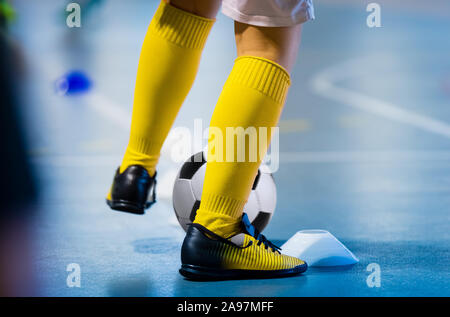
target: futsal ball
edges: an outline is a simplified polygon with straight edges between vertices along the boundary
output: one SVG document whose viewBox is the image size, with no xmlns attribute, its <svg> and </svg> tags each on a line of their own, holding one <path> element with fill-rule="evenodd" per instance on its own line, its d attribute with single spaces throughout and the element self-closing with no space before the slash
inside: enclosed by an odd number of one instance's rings
<svg viewBox="0 0 450 317">
<path fill-rule="evenodd" d="M 199 152 L 188 159 L 182 166 L 176 178 L 173 189 L 173 207 L 178 221 L 183 229 L 187 231 L 188 226 L 195 218 L 197 210 L 200 205 L 202 191 L 206 168 L 206 161 L 204 152 Z M 276 205 L 276 186 L 271 172 L 267 165 L 261 164 L 254 181 L 248 201 L 244 207 L 244 211 L 248 216 L 251 223 L 261 232 L 262 232 L 272 218 Z"/>
</svg>

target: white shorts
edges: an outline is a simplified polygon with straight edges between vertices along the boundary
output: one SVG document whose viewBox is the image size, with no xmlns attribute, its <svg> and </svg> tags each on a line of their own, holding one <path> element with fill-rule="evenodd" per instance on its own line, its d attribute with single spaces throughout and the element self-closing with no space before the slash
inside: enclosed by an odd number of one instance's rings
<svg viewBox="0 0 450 317">
<path fill-rule="evenodd" d="M 226 15 L 234 20 L 239 22 L 257 26 L 275 27 L 290 26 L 306 22 L 306 21 L 314 19 L 314 10 L 312 0 L 223 0 L 222 5 L 222 13 Z"/>
</svg>

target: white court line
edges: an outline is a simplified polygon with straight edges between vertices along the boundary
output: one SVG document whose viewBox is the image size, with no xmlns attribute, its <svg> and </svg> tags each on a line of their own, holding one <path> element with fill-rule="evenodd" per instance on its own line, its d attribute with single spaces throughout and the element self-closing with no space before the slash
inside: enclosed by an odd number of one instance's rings
<svg viewBox="0 0 450 317">
<path fill-rule="evenodd" d="M 113 171 L 121 160 L 121 156 L 113 155 L 52 155 L 48 156 L 31 156 L 31 163 L 42 166 L 47 166 L 63 168 L 100 168 L 105 167 Z M 172 166 L 164 168 L 158 178 L 158 199 L 163 199 L 170 200 L 172 196 L 172 189 L 178 173 L 178 169 Z"/>
<path fill-rule="evenodd" d="M 303 162 L 304 163 L 327 163 L 350 162 L 393 162 L 397 161 L 401 162 L 442 161 L 450 161 L 450 151 L 443 150 L 441 151 L 314 151 L 292 152 L 280 152 L 280 159 L 281 163 Z M 121 157 L 112 155 L 92 155 L 68 156 L 62 155 L 60 156 L 41 156 L 31 157 L 31 161 L 35 164 L 56 166 L 59 167 L 79 167 L 116 166 Z M 174 168 L 167 168 L 170 180 L 178 170 Z"/>
<path fill-rule="evenodd" d="M 402 109 L 395 105 L 336 85 L 337 81 L 357 76 L 357 71 L 363 69 L 367 62 L 368 58 L 346 62 L 326 69 L 314 76 L 310 83 L 313 91 L 320 95 L 347 105 L 425 130 L 446 137 L 450 137 L 450 124 L 437 120 L 406 110 Z M 333 162 L 375 162 L 398 161 L 450 161 L 450 151 L 442 151 L 318 151 L 288 152 L 280 153 L 280 163 L 304 162 L 308 163 Z M 88 104 L 103 117 L 109 120 L 129 134 L 131 119 L 131 113 L 105 96 L 91 91 L 85 97 Z M 76 157 L 70 156 L 41 158 L 40 163 L 64 166 L 101 166 L 107 164 L 115 165 L 119 158 L 115 156 L 82 156 Z M 161 154 L 162 159 L 170 159 L 170 152 L 171 142 L 165 142 Z"/>
<path fill-rule="evenodd" d="M 118 155 L 45 155 L 41 156 L 30 156 L 31 163 L 36 164 L 42 165 L 46 165 L 58 167 L 98 167 L 109 166 L 117 167 L 119 161 L 121 161 L 122 157 Z"/>
<path fill-rule="evenodd" d="M 131 113 L 127 111 L 121 106 L 115 103 L 110 99 L 98 93 L 90 92 L 84 97 L 90 106 L 104 117 L 108 119 L 123 130 L 129 131 L 131 124 Z"/>
<path fill-rule="evenodd" d="M 310 87 L 315 93 L 343 104 L 399 122 L 410 125 L 428 132 L 431 132 L 446 137 L 450 138 L 450 125 L 444 122 L 407 110 L 403 109 L 398 106 L 355 91 L 337 86 L 336 83 L 341 80 L 351 77 L 356 77 L 361 70 L 367 68 L 369 57 L 364 59 L 354 60 L 328 68 L 320 72 L 313 77 L 310 83 Z"/>
<path fill-rule="evenodd" d="M 316 151 L 294 152 L 284 152 L 280 153 L 280 163 L 348 163 L 364 163 L 401 162 L 409 162 L 450 161 L 450 151 L 441 150 L 443 151 Z"/>
<path fill-rule="evenodd" d="M 94 92 L 90 92 L 83 97 L 86 103 L 91 106 L 93 110 L 94 110 L 98 113 L 103 117 L 111 122 L 123 130 L 122 132 L 129 134 L 131 125 L 131 112 L 127 111 L 124 107 L 116 103 L 109 98 L 104 95 Z M 177 140 L 171 133 L 174 130 L 172 129 L 165 141 L 161 150 L 161 158 L 168 160 L 173 161 L 170 154 L 171 152 L 171 148 Z"/>
</svg>

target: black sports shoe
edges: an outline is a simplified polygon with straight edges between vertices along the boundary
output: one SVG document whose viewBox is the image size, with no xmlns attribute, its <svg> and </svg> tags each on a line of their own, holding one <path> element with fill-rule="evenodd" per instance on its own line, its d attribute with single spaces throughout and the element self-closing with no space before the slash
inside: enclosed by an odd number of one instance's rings
<svg viewBox="0 0 450 317">
<path fill-rule="evenodd" d="M 125 171 L 119 173 L 120 168 L 117 169 L 111 188 L 107 196 L 106 201 L 111 209 L 121 211 L 137 214 L 144 214 L 144 210 L 150 207 L 156 200 L 156 173 L 152 178 L 145 168 L 139 165 L 133 165 L 128 167 Z"/>
<path fill-rule="evenodd" d="M 187 278 L 196 280 L 264 278 L 284 277 L 297 275 L 306 271 L 308 265 L 303 261 L 293 257 L 281 254 L 280 249 L 269 241 L 252 226 L 245 213 L 242 220 L 243 224 L 243 232 L 226 239 L 219 236 L 197 223 L 191 224 L 188 230 L 182 246 L 181 255 L 182 268 L 178 271 Z"/>
</svg>

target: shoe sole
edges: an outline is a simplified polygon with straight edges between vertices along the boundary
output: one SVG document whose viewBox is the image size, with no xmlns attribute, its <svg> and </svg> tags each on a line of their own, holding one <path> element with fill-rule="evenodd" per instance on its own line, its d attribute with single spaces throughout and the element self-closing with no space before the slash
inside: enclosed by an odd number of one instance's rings
<svg viewBox="0 0 450 317">
<path fill-rule="evenodd" d="M 232 270 L 216 269 L 198 266 L 186 264 L 183 264 L 179 271 L 180 274 L 190 280 L 219 280 L 242 279 L 255 279 L 278 278 L 298 275 L 305 272 L 308 266 L 305 262 L 303 265 L 300 265 L 291 269 L 275 270 L 242 270 L 236 269 Z"/>
<path fill-rule="evenodd" d="M 149 208 L 154 202 L 147 202 L 145 206 L 128 201 L 124 200 L 110 200 L 106 199 L 106 202 L 109 207 L 114 210 L 119 211 L 142 215 L 145 213 L 145 209 Z"/>
<path fill-rule="evenodd" d="M 152 199 L 151 201 L 147 201 L 144 205 L 134 202 L 126 200 L 117 199 L 113 200 L 106 199 L 106 202 L 109 207 L 114 210 L 119 211 L 126 212 L 134 214 L 138 214 L 140 215 L 144 214 L 146 209 L 150 208 L 156 201 L 156 190 L 155 192 L 156 180 L 152 190 Z"/>
</svg>

